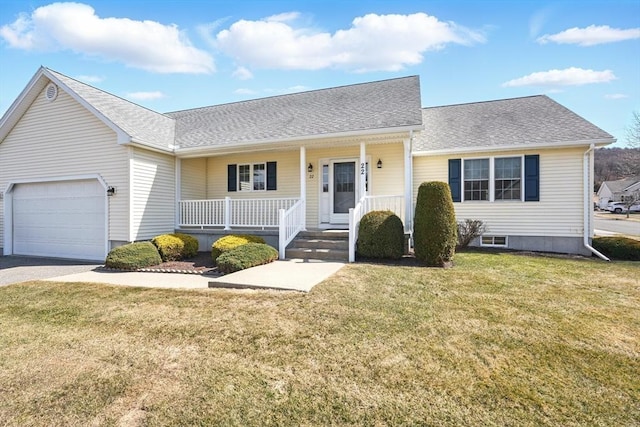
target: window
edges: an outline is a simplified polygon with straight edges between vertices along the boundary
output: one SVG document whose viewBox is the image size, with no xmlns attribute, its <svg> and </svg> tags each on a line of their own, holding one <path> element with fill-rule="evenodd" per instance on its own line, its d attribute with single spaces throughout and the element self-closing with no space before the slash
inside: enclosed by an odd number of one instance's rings
<svg viewBox="0 0 640 427">
<path fill-rule="evenodd" d="M 464 160 L 464 200 L 489 200 L 489 159 Z"/>
<path fill-rule="evenodd" d="M 507 245 L 507 237 L 505 236 L 484 236 L 484 234 L 481 238 L 481 246 L 491 246 L 506 247 Z"/>
<path fill-rule="evenodd" d="M 227 192 L 243 191 L 247 192 L 254 191 L 273 191 L 277 190 L 277 162 L 273 161 L 250 164 L 227 164 Z"/>
<path fill-rule="evenodd" d="M 322 192 L 324 193 L 328 193 L 329 189 L 329 165 L 325 163 L 322 167 Z"/>
<path fill-rule="evenodd" d="M 509 158 L 496 158 L 494 161 L 495 181 L 494 179 L 495 196 L 494 200 L 521 200 L 521 179 L 522 175 L 521 170 L 521 157 L 513 157 Z"/>
<path fill-rule="evenodd" d="M 259 164 L 253 164 L 253 191 L 261 191 L 266 189 L 266 168 L 264 163 Z"/>
<path fill-rule="evenodd" d="M 449 159 L 449 184 L 454 202 L 469 201 L 522 201 L 524 193 L 523 178 L 527 177 L 527 194 L 523 200 L 530 201 L 538 201 L 539 177 L 539 156 L 500 157 L 476 159 Z M 529 160 L 530 164 L 527 168 L 522 159 Z"/>
</svg>

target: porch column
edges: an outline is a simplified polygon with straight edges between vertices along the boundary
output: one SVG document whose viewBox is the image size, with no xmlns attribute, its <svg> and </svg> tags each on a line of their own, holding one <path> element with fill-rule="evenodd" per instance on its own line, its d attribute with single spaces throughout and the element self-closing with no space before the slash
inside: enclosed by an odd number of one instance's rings
<svg viewBox="0 0 640 427">
<path fill-rule="evenodd" d="M 306 153 L 306 149 L 303 145 L 300 148 L 300 173 L 299 171 L 300 179 L 300 198 L 302 201 L 302 219 L 301 217 L 302 225 L 302 231 L 306 231 L 306 186 L 307 172 Z"/>
<path fill-rule="evenodd" d="M 175 160 L 175 178 L 174 182 L 175 188 L 175 227 L 176 229 L 180 228 L 181 219 L 181 204 L 180 206 L 181 198 L 181 159 L 176 157 Z"/>
<path fill-rule="evenodd" d="M 360 176 L 359 183 L 359 194 L 358 199 L 356 202 L 360 199 L 366 195 L 366 184 L 365 180 L 367 171 L 366 170 L 366 158 L 365 143 L 361 141 L 360 146 L 360 157 L 359 172 Z"/>
<path fill-rule="evenodd" d="M 412 231 L 413 211 L 412 189 L 413 185 L 412 174 L 411 142 L 412 138 L 412 133 L 408 139 L 403 140 L 404 152 L 404 192 L 405 212 L 404 225 L 405 233 L 409 233 Z"/>
</svg>

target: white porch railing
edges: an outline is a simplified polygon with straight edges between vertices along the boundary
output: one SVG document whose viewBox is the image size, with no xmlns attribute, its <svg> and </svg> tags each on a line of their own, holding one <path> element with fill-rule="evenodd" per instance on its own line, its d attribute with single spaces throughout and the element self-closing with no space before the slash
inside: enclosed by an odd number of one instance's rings
<svg viewBox="0 0 640 427">
<path fill-rule="evenodd" d="M 286 246 L 295 238 L 297 234 L 305 228 L 305 214 L 306 204 L 304 200 L 300 200 L 288 209 L 280 209 L 279 214 L 279 259 L 286 259 Z"/>
<path fill-rule="evenodd" d="M 359 226 L 361 218 L 367 213 L 376 210 L 389 210 L 393 212 L 405 223 L 405 209 L 404 196 L 365 196 L 359 200 L 355 207 L 349 210 L 349 262 L 355 262 L 355 254 L 356 244 L 358 237 Z"/>
<path fill-rule="evenodd" d="M 234 227 L 247 227 L 266 228 L 279 226 L 279 211 L 283 209 L 288 210 L 301 199 L 295 198 L 257 199 L 232 199 L 227 197 L 223 199 L 203 200 L 184 200 L 179 202 L 179 209 L 180 217 L 178 223 L 180 227 L 223 227 L 228 230 Z"/>
</svg>

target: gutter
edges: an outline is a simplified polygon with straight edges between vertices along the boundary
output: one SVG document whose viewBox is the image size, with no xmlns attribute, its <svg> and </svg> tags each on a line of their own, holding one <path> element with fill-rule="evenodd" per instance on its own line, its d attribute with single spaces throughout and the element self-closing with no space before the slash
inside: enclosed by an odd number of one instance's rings
<svg viewBox="0 0 640 427">
<path fill-rule="evenodd" d="M 606 261 L 610 261 L 610 259 L 598 251 L 590 245 L 589 240 L 591 227 L 589 225 L 589 220 L 591 209 L 591 183 L 589 178 L 590 176 L 590 158 L 596 145 L 592 143 L 584 154 L 583 165 L 583 174 L 584 200 L 583 227 L 583 243 L 584 247 L 600 258 Z"/>
</svg>

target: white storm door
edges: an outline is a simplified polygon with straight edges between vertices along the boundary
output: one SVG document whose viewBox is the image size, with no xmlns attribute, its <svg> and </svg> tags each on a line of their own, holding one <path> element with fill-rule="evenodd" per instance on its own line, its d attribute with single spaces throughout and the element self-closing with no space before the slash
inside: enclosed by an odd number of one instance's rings
<svg viewBox="0 0 640 427">
<path fill-rule="evenodd" d="M 330 220 L 332 224 L 348 224 L 349 218 L 349 209 L 355 207 L 358 184 L 357 179 L 357 160 L 338 160 L 330 162 Z"/>
</svg>

